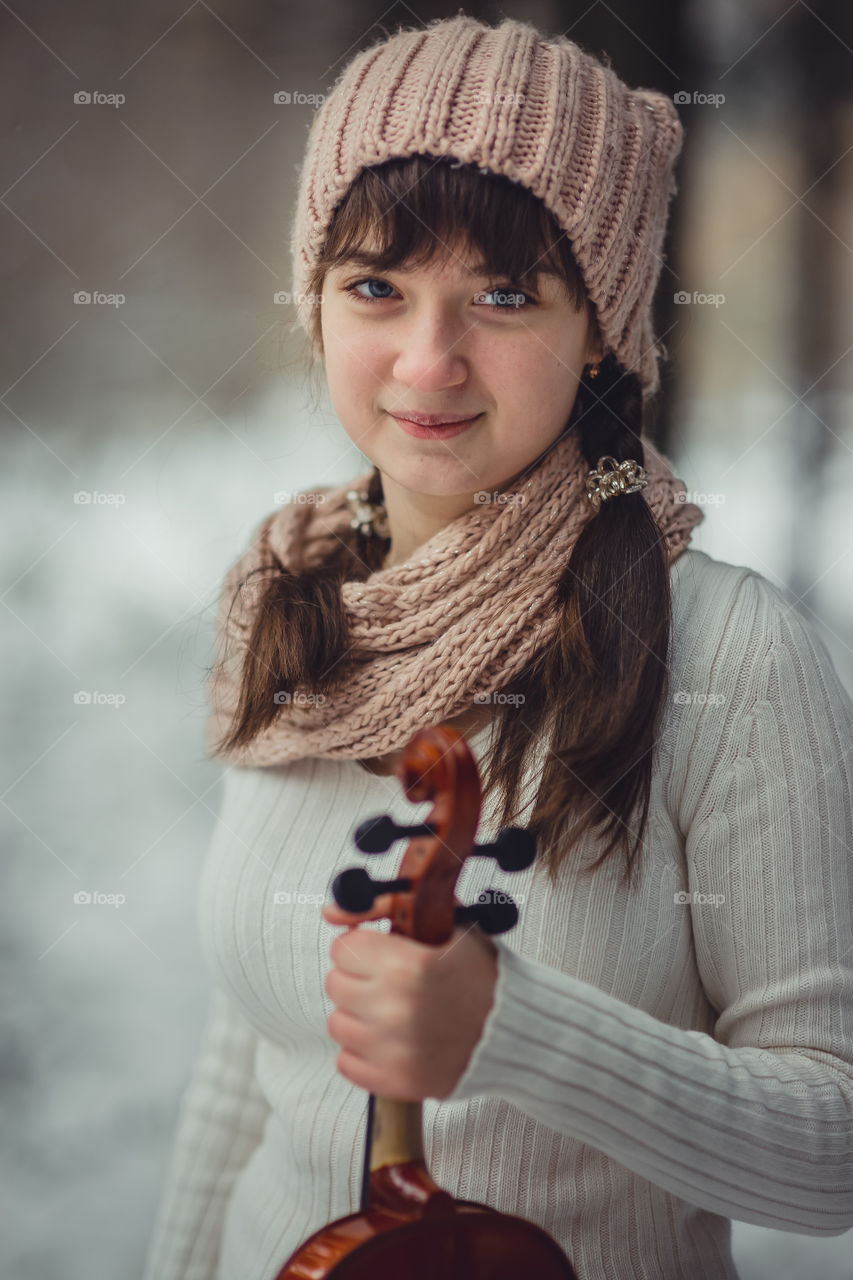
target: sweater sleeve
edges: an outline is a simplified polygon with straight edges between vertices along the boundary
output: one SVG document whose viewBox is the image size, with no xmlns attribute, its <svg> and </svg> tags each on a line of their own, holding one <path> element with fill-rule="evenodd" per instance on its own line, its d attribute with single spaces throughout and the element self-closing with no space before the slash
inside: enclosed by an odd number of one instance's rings
<svg viewBox="0 0 853 1280">
<path fill-rule="evenodd" d="M 182 1098 L 173 1149 L 147 1255 L 143 1280 L 215 1280 L 224 1210 L 235 1178 L 260 1140 L 270 1107 L 254 1079 L 254 1063 L 257 1035 L 219 987 L 212 986 L 208 1019 L 201 1047 L 191 1078 Z"/>
<path fill-rule="evenodd" d="M 499 938 L 496 996 L 472 1056 L 449 1101 L 493 1093 L 542 1123 L 596 1148 L 644 1178 L 702 1209 L 761 1226 L 816 1236 L 836 1236 L 853 1227 L 853 791 L 851 784 L 853 709 L 820 638 L 767 580 L 752 574 L 743 580 L 707 679 L 726 689 L 725 706 L 710 701 L 697 716 L 694 745 L 678 742 L 689 754 L 679 816 L 685 847 L 692 927 L 699 975 L 716 1014 L 714 1034 L 672 1026 L 576 977 L 521 956 Z M 714 907 L 695 895 L 716 895 Z"/>
</svg>

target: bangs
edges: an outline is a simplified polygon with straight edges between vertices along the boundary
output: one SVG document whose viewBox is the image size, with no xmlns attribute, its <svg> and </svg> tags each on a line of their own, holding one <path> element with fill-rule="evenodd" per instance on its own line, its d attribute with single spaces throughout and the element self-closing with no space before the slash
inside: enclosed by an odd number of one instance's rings
<svg viewBox="0 0 853 1280">
<path fill-rule="evenodd" d="M 381 273 L 407 267 L 420 268 L 448 252 L 476 256 L 470 267 L 477 274 L 536 290 L 540 274 L 561 278 L 577 312 L 587 307 L 594 321 L 594 313 L 567 236 L 545 206 L 531 191 L 501 175 L 483 174 L 477 166 L 441 157 L 418 155 L 361 170 L 332 219 L 324 249 L 317 263 L 317 275 L 349 262 Z"/>
</svg>

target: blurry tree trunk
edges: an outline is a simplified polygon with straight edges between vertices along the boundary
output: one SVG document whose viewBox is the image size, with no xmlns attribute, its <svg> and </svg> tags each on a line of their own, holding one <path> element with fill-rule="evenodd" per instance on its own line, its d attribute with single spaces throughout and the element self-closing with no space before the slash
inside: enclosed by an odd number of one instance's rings
<svg viewBox="0 0 853 1280">
<path fill-rule="evenodd" d="M 841 358 L 849 344 L 843 329 L 841 284 L 844 279 L 843 256 L 850 252 L 850 228 L 842 215 L 847 207 L 843 182 L 850 163 L 843 155 L 853 144 L 853 118 L 849 110 L 853 57 L 840 36 L 850 36 L 848 11 L 839 4 L 822 4 L 822 24 L 811 10 L 799 8 L 784 23 L 784 74 L 790 75 L 793 88 L 790 122 L 794 131 L 793 142 L 801 159 L 799 190 L 803 202 L 796 211 L 799 220 L 798 251 L 793 267 L 795 284 L 791 361 L 794 372 L 793 392 L 803 400 L 792 412 L 797 420 L 791 461 L 797 478 L 795 487 L 802 500 L 802 518 L 792 522 L 790 587 L 798 598 L 807 597 L 815 582 L 819 549 L 810 535 L 824 491 L 827 464 L 845 431 L 839 415 L 845 367 Z M 821 564 L 836 558 L 831 549 L 822 550 Z M 826 22 L 837 38 L 827 38 Z"/>
</svg>

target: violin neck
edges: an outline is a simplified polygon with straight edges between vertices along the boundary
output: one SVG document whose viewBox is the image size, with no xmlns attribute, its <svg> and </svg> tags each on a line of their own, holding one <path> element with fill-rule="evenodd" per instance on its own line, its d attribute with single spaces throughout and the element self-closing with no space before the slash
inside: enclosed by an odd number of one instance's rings
<svg viewBox="0 0 853 1280">
<path fill-rule="evenodd" d="M 368 1114 L 366 1173 L 391 1164 L 404 1164 L 424 1161 L 422 1129 L 422 1102 L 411 1102 L 371 1096 Z"/>
<path fill-rule="evenodd" d="M 402 1164 L 424 1160 L 422 1130 L 422 1102 L 412 1102 L 376 1097 L 374 1101 L 370 1165 L 371 1171 L 389 1164 Z"/>
</svg>

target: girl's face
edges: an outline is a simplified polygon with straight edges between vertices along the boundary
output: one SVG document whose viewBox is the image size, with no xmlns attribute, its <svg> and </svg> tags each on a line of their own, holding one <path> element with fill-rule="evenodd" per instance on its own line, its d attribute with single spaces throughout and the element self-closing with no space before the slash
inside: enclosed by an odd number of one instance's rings
<svg viewBox="0 0 853 1280">
<path fill-rule="evenodd" d="M 601 358 L 600 348 L 591 345 L 586 309 L 577 312 L 561 279 L 541 274 L 535 296 L 505 279 L 496 280 L 471 272 L 474 261 L 465 247 L 416 269 L 404 267 L 377 277 L 352 260 L 329 271 L 324 281 L 321 320 L 325 367 L 332 404 L 347 435 L 392 484 L 424 499 L 454 499 L 457 507 L 484 500 L 473 495 L 500 488 L 536 459 L 563 431 L 575 400 L 578 382 L 586 363 Z M 462 432 L 418 439 L 394 418 L 409 413 L 477 419 Z"/>
</svg>

